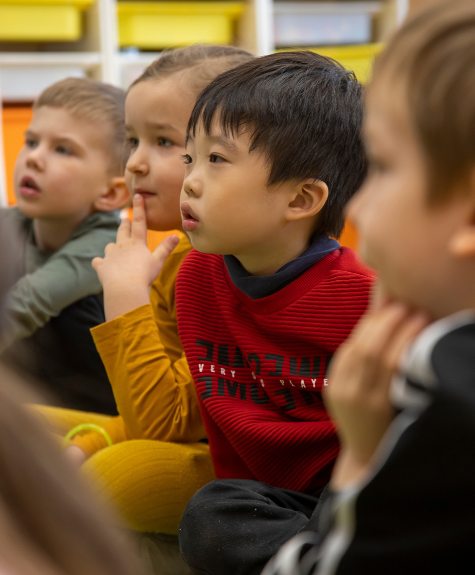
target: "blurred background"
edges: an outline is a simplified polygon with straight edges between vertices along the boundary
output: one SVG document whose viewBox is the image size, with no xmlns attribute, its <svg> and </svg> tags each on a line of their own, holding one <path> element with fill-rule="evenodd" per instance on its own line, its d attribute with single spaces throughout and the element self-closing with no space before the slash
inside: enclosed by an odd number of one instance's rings
<svg viewBox="0 0 475 575">
<path fill-rule="evenodd" d="M 360 80 L 365 81 L 370 73 L 372 60 L 388 36 L 404 18 L 408 7 L 408 0 L 330 1 L 309 0 L 305 1 L 250 0 L 234 1 L 206 0 L 171 1 L 97 0 L 0 0 L 0 205 L 13 204 L 12 173 L 16 156 L 23 143 L 23 134 L 30 120 L 32 100 L 48 85 L 69 76 L 88 76 L 126 88 L 163 49 L 189 45 L 197 42 L 231 44 L 244 47 L 259 55 L 297 47 L 315 49 L 340 61 L 346 66 L 355 70 Z"/>
<path fill-rule="evenodd" d="M 184 46 L 198 42 L 238 45 L 260 55 L 282 50 L 310 48 L 337 59 L 346 67 L 354 70 L 362 83 L 368 79 L 374 58 L 388 37 L 404 19 L 410 5 L 430 0 L 337 0 L 331 1 L 309 0 L 235 0 L 231 1 L 211 0 L 145 0 L 0 0 L 0 206 L 14 205 L 13 170 L 16 157 L 23 144 L 23 134 L 31 119 L 33 99 L 47 86 L 66 77 L 91 77 L 126 88 L 163 49 Z M 342 243 L 354 247 L 356 238 L 350 225 L 346 227 Z M 149 238 L 152 248 L 163 237 Z"/>
</svg>

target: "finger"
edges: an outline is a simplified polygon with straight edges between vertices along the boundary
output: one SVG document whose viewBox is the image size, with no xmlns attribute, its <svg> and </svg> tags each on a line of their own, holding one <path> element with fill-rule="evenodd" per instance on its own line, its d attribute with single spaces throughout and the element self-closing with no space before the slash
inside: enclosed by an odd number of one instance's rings
<svg viewBox="0 0 475 575">
<path fill-rule="evenodd" d="M 97 273 L 98 271 L 98 270 L 102 264 L 104 258 L 96 257 L 92 260 L 91 264 L 93 268 Z"/>
<path fill-rule="evenodd" d="M 348 341 L 349 357 L 354 357 L 353 362 L 358 364 L 359 368 L 365 376 L 360 378 L 357 388 L 364 388 L 368 391 L 378 385 L 377 373 L 382 373 L 386 364 L 388 350 L 391 349 L 391 345 L 396 333 L 409 314 L 409 310 L 401 304 L 392 304 L 368 317 L 352 340 Z"/>
<path fill-rule="evenodd" d="M 381 281 L 376 281 L 371 292 L 369 308 L 370 311 L 375 311 L 383 307 L 388 304 L 390 300 L 380 282 Z"/>
<path fill-rule="evenodd" d="M 169 255 L 175 248 L 179 242 L 179 237 L 175 235 L 171 235 L 166 237 L 153 252 L 152 256 L 159 264 L 163 265 L 163 264 Z"/>
<path fill-rule="evenodd" d="M 394 371 L 398 369 L 403 354 L 406 349 L 429 323 L 429 318 L 425 313 L 419 312 L 410 316 L 400 327 L 394 336 L 390 346 L 387 352 L 387 366 Z"/>
<path fill-rule="evenodd" d="M 396 374 L 399 368 L 402 356 L 405 351 L 415 338 L 428 324 L 428 317 L 421 312 L 419 313 L 413 313 L 402 322 L 394 333 L 392 338 L 384 352 L 384 356 L 378 367 L 378 371 L 374 387 L 378 395 L 374 397 L 380 406 L 383 404 L 389 407 L 390 403 L 389 396 L 389 390 L 393 376 Z"/>
<path fill-rule="evenodd" d="M 133 200 L 133 219 L 131 227 L 131 237 L 137 240 L 142 241 L 146 244 L 147 242 L 147 229 L 146 216 L 144 202 L 143 198 L 139 194 L 135 194 Z"/>
<path fill-rule="evenodd" d="M 405 316 L 399 321 L 396 320 L 396 314 L 393 315 L 386 325 L 387 331 L 384 335 L 379 334 L 381 346 L 381 352 L 376 349 L 373 352 L 379 356 L 379 360 L 374 362 L 375 369 L 373 378 L 369 380 L 370 384 L 367 389 L 377 390 L 379 401 L 383 400 L 385 404 L 389 405 L 389 387 L 393 376 L 397 371 L 402 354 L 407 346 L 427 324 L 428 320 L 425 314 L 419 313 L 415 314 L 408 310 Z M 389 318 L 391 314 L 387 313 L 385 318 Z"/>
<path fill-rule="evenodd" d="M 116 242 L 119 243 L 124 240 L 130 238 L 131 230 L 131 222 L 129 218 L 126 218 L 122 219 L 117 232 Z"/>
<path fill-rule="evenodd" d="M 350 336 L 349 341 L 357 341 L 363 344 L 368 342 L 368 347 L 374 348 L 375 343 L 377 348 L 383 347 L 387 344 L 387 339 L 397 326 L 409 313 L 409 309 L 405 305 L 398 303 L 386 303 L 377 309 L 367 312 L 360 320 L 354 329 Z"/>
<path fill-rule="evenodd" d="M 115 248 L 117 244 L 112 242 L 108 244 L 107 244 L 104 250 L 104 256 L 106 257 L 110 255 L 111 253 Z"/>
</svg>

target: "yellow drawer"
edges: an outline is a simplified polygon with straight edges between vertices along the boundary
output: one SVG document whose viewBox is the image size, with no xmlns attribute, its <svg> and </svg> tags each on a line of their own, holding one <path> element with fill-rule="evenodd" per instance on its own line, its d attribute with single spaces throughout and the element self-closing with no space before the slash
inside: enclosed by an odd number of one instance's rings
<svg viewBox="0 0 475 575">
<path fill-rule="evenodd" d="M 184 46 L 199 42 L 204 43 L 227 44 L 231 43 L 233 36 L 233 28 L 235 20 L 243 13 L 243 3 L 239 2 L 118 2 L 119 42 L 121 47 L 131 46 L 146 49 L 160 49 L 169 47 Z"/>
<path fill-rule="evenodd" d="M 371 44 L 351 46 L 342 46 L 315 48 L 311 50 L 332 58 L 338 61 L 346 68 L 354 71 L 359 81 L 365 83 L 371 78 L 371 72 L 375 57 L 379 54 L 383 48 L 383 44 L 379 43 Z"/>
<path fill-rule="evenodd" d="M 354 71 L 359 81 L 365 83 L 370 79 L 373 63 L 375 58 L 383 48 L 383 44 L 379 43 L 349 46 L 341 46 L 305 48 L 323 55 L 330 57 L 338 61 L 346 68 Z M 287 50 L 278 50 L 281 51 L 289 51 Z"/>
<path fill-rule="evenodd" d="M 94 0 L 0 0 L 0 40 L 5 41 L 73 41 L 81 38 L 82 28 L 81 12 L 93 4 Z"/>
</svg>

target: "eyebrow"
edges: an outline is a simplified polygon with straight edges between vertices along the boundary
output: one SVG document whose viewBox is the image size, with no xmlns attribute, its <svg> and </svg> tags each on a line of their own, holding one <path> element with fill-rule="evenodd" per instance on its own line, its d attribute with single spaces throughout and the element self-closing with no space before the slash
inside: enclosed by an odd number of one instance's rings
<svg viewBox="0 0 475 575">
<path fill-rule="evenodd" d="M 220 136 L 211 136 L 211 135 L 207 137 L 211 140 L 211 141 L 224 147 L 230 150 L 231 151 L 237 151 L 238 149 L 237 145 L 233 143 L 234 142 L 230 139 L 224 136 L 218 135 Z"/>
<path fill-rule="evenodd" d="M 147 121 L 145 124 L 147 128 L 155 129 L 168 130 L 166 129 L 172 130 L 178 132 L 177 128 L 176 128 L 170 124 L 166 124 L 154 122 Z"/>
<path fill-rule="evenodd" d="M 213 142 L 218 144 L 224 147 L 233 152 L 238 152 L 238 146 L 232 142 L 229 138 L 220 135 L 218 136 L 212 136 L 210 135 L 206 137 Z M 193 143 L 194 139 L 192 135 L 188 134 L 186 138 L 186 146 L 189 143 Z"/>
<path fill-rule="evenodd" d="M 25 137 L 39 137 L 39 135 L 37 133 L 30 129 L 27 129 L 24 134 Z"/>
<path fill-rule="evenodd" d="M 181 132 L 175 127 L 170 124 L 157 123 L 153 122 L 145 122 L 145 125 L 147 129 L 152 130 L 160 130 L 164 131 L 169 130 L 173 131 L 177 133 Z M 134 129 L 132 125 L 126 124 L 125 126 L 126 132 L 134 132 Z"/>
<path fill-rule="evenodd" d="M 75 139 L 67 136 L 50 136 L 52 141 L 58 142 L 62 142 L 70 144 L 75 146 L 82 147 L 80 143 Z M 25 131 L 25 137 L 40 137 L 37 133 L 30 129 L 29 129 Z"/>
</svg>

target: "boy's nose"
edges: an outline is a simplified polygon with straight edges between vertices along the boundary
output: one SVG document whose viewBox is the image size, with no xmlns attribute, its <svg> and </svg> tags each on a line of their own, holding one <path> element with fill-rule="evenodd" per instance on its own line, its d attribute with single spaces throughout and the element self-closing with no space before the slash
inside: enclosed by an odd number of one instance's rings
<svg viewBox="0 0 475 575">
<path fill-rule="evenodd" d="M 126 170 L 132 173 L 144 175 L 148 173 L 149 169 L 148 163 L 145 158 L 144 154 L 138 149 L 136 151 L 132 152 L 127 162 L 126 166 Z"/>
<path fill-rule="evenodd" d="M 26 164 L 28 168 L 39 170 L 44 170 L 45 164 L 43 154 L 39 146 L 37 148 L 28 151 L 26 158 Z"/>
<path fill-rule="evenodd" d="M 196 197 L 201 195 L 202 191 L 202 187 L 197 178 L 194 170 L 192 173 L 185 177 L 183 184 L 183 192 L 188 196 L 192 196 Z"/>
<path fill-rule="evenodd" d="M 188 197 L 192 196 L 196 196 L 198 195 L 194 190 L 194 189 L 186 179 L 185 180 L 183 184 L 183 191 Z"/>
</svg>

